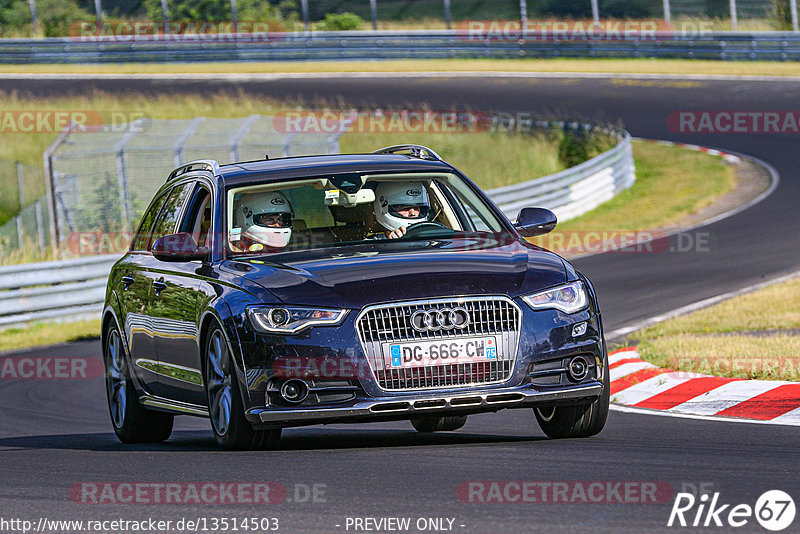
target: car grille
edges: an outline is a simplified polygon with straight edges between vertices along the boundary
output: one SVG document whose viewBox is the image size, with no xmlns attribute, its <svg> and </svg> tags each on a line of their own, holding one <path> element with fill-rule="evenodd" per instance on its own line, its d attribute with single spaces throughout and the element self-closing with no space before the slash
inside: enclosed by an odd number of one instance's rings
<svg viewBox="0 0 800 534">
<path fill-rule="evenodd" d="M 381 388 L 387 390 L 409 390 L 485 384 L 505 381 L 510 377 L 517 354 L 521 316 L 519 309 L 508 297 L 478 297 L 394 303 L 369 307 L 362 312 L 357 321 L 357 330 L 373 374 Z M 382 344 L 389 343 L 456 339 L 476 336 L 495 336 L 497 340 L 497 360 L 488 361 L 402 368 L 391 368 L 383 358 Z M 469 317 L 469 323 L 465 328 L 430 332 L 419 332 L 411 326 L 411 317 L 417 310 L 433 310 L 457 307 L 465 308 Z"/>
</svg>

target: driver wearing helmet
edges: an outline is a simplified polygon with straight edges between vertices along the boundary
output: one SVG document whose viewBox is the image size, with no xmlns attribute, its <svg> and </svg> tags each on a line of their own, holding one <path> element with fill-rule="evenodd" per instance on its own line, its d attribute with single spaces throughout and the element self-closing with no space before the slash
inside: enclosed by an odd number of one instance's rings
<svg viewBox="0 0 800 534">
<path fill-rule="evenodd" d="M 375 191 L 375 198 L 374 211 L 376 219 L 386 230 L 383 235 L 391 240 L 404 236 L 408 226 L 427 221 L 429 213 L 429 202 L 426 190 L 421 182 L 380 182 Z"/>
<path fill-rule="evenodd" d="M 293 209 L 287 197 L 279 191 L 269 191 L 244 194 L 238 199 L 235 208 L 235 219 L 236 227 L 232 230 L 230 238 L 232 248 L 238 252 L 257 252 L 265 250 L 283 249 L 289 242 L 292 234 L 292 225 Z"/>
</svg>

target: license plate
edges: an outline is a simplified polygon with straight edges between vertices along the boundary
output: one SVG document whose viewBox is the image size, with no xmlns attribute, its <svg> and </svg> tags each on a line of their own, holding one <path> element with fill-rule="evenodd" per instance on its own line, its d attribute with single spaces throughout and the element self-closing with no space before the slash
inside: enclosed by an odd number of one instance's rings
<svg viewBox="0 0 800 534">
<path fill-rule="evenodd" d="M 495 361 L 497 357 L 497 348 L 495 336 L 446 340 L 423 341 L 408 343 L 386 343 L 382 344 L 384 359 L 388 367 L 394 368 L 432 366 L 438 366 L 451 364 Z"/>
</svg>

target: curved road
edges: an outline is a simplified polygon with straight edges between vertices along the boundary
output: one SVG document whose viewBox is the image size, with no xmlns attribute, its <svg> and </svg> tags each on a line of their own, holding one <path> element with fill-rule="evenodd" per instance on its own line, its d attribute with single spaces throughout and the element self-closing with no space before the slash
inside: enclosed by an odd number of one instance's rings
<svg viewBox="0 0 800 534">
<path fill-rule="evenodd" d="M 346 517 L 409 517 L 413 525 L 417 518 L 450 518 L 455 532 L 629 532 L 674 531 L 666 526 L 676 491 L 697 488 L 719 493 L 719 504 L 753 504 L 764 490 L 781 489 L 798 499 L 796 428 L 611 412 L 606 430 L 591 440 L 546 441 L 528 410 L 473 416 L 462 431 L 445 435 L 418 435 L 405 423 L 318 427 L 287 431 L 280 451 L 230 454 L 216 451 L 206 421 L 183 418 L 168 444 L 160 446 L 122 446 L 110 432 L 102 380 L 4 380 L 0 381 L 0 519 L 115 519 L 277 516 L 283 532 L 351 532 Z M 607 329 L 615 329 L 670 310 L 800 268 L 800 230 L 797 134 L 693 134 L 674 132 L 667 127 L 667 116 L 678 110 L 774 111 L 795 109 L 800 81 L 683 81 L 634 78 L 472 77 L 401 77 L 277 78 L 245 81 L 80 79 L 38 81 L 5 75 L 0 80 L 0 89 L 47 96 L 93 91 L 162 93 L 234 90 L 271 97 L 337 101 L 357 106 L 404 106 L 418 109 L 423 101 L 433 109 L 470 109 L 491 112 L 528 112 L 622 122 L 633 135 L 716 146 L 752 155 L 771 163 L 782 176 L 777 191 L 752 208 L 701 229 L 708 249 L 654 254 L 609 254 L 584 258 L 575 262 L 597 285 Z M 71 486 L 89 482 L 278 482 L 288 488 L 289 500 L 273 505 L 184 504 L 180 505 L 84 504 Z M 456 491 L 460 484 L 472 481 L 586 482 L 658 483 L 657 503 L 619 502 L 616 493 L 608 494 L 612 502 L 583 503 L 580 493 L 571 494 L 570 502 L 475 503 Z M 98 356 L 98 342 L 85 342 L 35 351 L 26 356 Z M 318 483 L 318 502 L 304 502 L 305 487 Z M 764 532 L 753 517 L 740 531 Z M 685 515 L 692 522 L 698 507 Z M 799 531 L 800 519 L 787 531 Z"/>
</svg>

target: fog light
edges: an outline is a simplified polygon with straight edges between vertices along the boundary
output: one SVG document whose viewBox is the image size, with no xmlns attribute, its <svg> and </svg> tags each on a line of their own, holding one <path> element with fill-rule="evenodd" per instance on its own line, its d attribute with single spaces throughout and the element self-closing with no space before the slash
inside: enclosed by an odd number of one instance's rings
<svg viewBox="0 0 800 534">
<path fill-rule="evenodd" d="M 298 379 L 290 379 L 283 383 L 280 389 L 281 398 L 287 402 L 295 404 L 302 403 L 307 397 L 309 393 L 309 388 L 305 381 Z"/>
<path fill-rule="evenodd" d="M 587 360 L 582 356 L 576 356 L 569 362 L 568 369 L 568 373 L 571 379 L 577 382 L 581 381 L 587 377 L 589 372 L 589 365 Z"/>
<path fill-rule="evenodd" d="M 290 316 L 288 310 L 280 308 L 277 308 L 270 311 L 269 318 L 273 325 L 278 326 L 283 326 L 289 322 Z"/>
<path fill-rule="evenodd" d="M 573 326 L 572 333 L 572 337 L 578 337 L 583 335 L 587 332 L 588 323 L 584 321 L 585 322 L 578 323 Z"/>
</svg>

